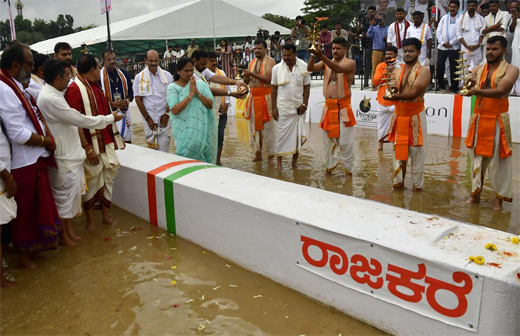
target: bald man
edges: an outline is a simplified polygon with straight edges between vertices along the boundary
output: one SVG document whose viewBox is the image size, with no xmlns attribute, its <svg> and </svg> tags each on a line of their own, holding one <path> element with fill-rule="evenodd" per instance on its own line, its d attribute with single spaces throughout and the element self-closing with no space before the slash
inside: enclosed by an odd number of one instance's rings
<svg viewBox="0 0 520 336">
<path fill-rule="evenodd" d="M 168 85 L 173 82 L 173 78 L 171 74 L 159 67 L 159 54 L 154 50 L 148 50 L 145 61 L 147 67 L 137 75 L 134 80 L 133 89 L 136 103 L 142 115 L 145 135 L 148 147 L 165 152 L 169 152 L 172 131 L 172 127 L 169 115 L 169 109 L 167 103 L 166 94 Z"/>
</svg>

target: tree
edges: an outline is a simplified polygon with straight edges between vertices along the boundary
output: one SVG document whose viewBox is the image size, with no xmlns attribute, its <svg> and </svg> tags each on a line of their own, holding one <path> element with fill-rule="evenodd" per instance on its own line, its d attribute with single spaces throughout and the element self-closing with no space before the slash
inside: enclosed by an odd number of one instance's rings
<svg viewBox="0 0 520 336">
<path fill-rule="evenodd" d="M 81 26 L 80 26 L 74 29 L 76 33 L 77 32 L 78 32 L 94 28 L 98 27 L 98 25 L 96 24 L 89 24 L 91 25 Z"/>
<path fill-rule="evenodd" d="M 292 29 L 294 25 L 294 19 L 290 19 L 289 17 L 282 16 L 269 13 L 267 13 L 262 16 L 263 20 L 264 19 L 272 22 L 279 25 L 283 26 L 287 28 Z"/>
<path fill-rule="evenodd" d="M 333 1 L 327 0 L 305 0 L 302 10 L 306 14 L 305 19 L 309 25 L 315 22 L 315 17 L 328 17 L 329 21 L 324 21 L 332 30 L 335 23 L 341 23 L 344 28 L 353 28 L 357 19 L 360 7 L 360 0 L 337 0 Z"/>
</svg>

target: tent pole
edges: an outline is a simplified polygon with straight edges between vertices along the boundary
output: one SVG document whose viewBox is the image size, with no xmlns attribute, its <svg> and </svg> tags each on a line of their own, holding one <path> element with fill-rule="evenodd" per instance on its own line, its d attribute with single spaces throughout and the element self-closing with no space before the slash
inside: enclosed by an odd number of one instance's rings
<svg viewBox="0 0 520 336">
<path fill-rule="evenodd" d="M 216 39 L 215 22 L 214 9 L 213 0 L 209 0 L 211 1 L 212 14 L 213 32 L 213 42 L 214 50 L 216 50 Z"/>
</svg>

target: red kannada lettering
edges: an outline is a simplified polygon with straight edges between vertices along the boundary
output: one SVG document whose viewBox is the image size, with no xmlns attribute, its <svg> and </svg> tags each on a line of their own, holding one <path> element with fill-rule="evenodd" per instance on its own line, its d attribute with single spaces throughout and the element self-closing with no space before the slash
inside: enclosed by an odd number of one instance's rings
<svg viewBox="0 0 520 336">
<path fill-rule="evenodd" d="M 330 267 L 333 272 L 339 275 L 343 275 L 347 272 L 348 266 L 348 259 L 346 253 L 340 248 L 336 246 L 319 241 L 302 235 L 300 240 L 303 242 L 302 251 L 304 257 L 307 262 L 313 266 L 318 267 L 324 267 L 329 260 L 329 251 L 337 254 L 335 254 L 330 257 Z M 310 246 L 316 246 L 320 248 L 322 254 L 321 259 L 315 260 L 310 257 L 308 250 Z"/>
<path fill-rule="evenodd" d="M 382 272 L 382 265 L 378 260 L 371 258 L 369 263 L 366 257 L 357 254 L 352 256 L 350 260 L 352 264 L 350 268 L 350 274 L 352 278 L 357 282 L 363 284 L 368 284 L 371 288 L 376 289 L 382 288 L 384 281 L 383 277 L 378 277 Z M 362 272 L 367 273 L 362 276 L 357 275 Z M 374 281 L 370 278 L 373 276 L 378 278 Z"/>
<path fill-rule="evenodd" d="M 473 283 L 471 278 L 468 274 L 461 272 L 456 272 L 451 276 L 456 283 L 460 283 L 464 282 L 464 285 L 460 287 L 459 286 L 444 282 L 440 280 L 426 276 L 425 281 L 429 285 L 426 292 L 427 301 L 434 310 L 441 314 L 449 317 L 456 318 L 463 316 L 466 312 L 468 307 L 468 302 L 466 296 L 468 294 L 473 290 Z M 444 307 L 439 304 L 436 299 L 436 292 L 439 290 L 444 290 L 449 291 L 456 295 L 458 302 L 457 308 L 449 309 Z"/>
<path fill-rule="evenodd" d="M 401 299 L 410 302 L 418 303 L 422 298 L 422 294 L 425 290 L 425 286 L 415 283 L 410 280 L 414 279 L 419 280 L 424 278 L 426 274 L 426 267 L 423 263 L 418 265 L 419 270 L 415 272 L 390 264 L 388 264 L 388 271 L 400 274 L 400 277 L 395 276 L 390 274 L 386 274 L 386 279 L 388 282 L 388 289 L 392 294 Z M 398 290 L 397 286 L 405 287 L 411 290 L 414 294 L 406 294 Z"/>
</svg>

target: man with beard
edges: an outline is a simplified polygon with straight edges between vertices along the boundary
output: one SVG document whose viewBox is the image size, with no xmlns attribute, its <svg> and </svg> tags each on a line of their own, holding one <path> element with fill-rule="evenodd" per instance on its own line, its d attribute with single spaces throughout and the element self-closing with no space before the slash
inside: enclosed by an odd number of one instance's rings
<svg viewBox="0 0 520 336">
<path fill-rule="evenodd" d="M 131 114 L 129 111 L 128 107 L 130 103 L 134 98 L 131 78 L 127 72 L 123 69 L 118 69 L 116 62 L 116 56 L 113 50 L 107 50 L 102 53 L 103 65 L 104 65 L 101 71 L 101 85 L 109 102 L 113 111 L 119 110 L 124 114 L 124 118 L 116 123 L 121 136 L 126 143 L 131 143 L 133 136 L 133 128 Z"/>
<path fill-rule="evenodd" d="M 395 88 L 397 93 L 384 98 L 395 102 L 395 112 L 391 121 L 388 133 L 388 141 L 394 143 L 394 155 L 393 160 L 394 176 L 393 189 L 399 189 L 404 188 L 404 183 L 407 167 L 407 160 L 411 159 L 411 166 L 412 184 L 414 190 L 422 190 L 424 183 L 425 151 L 427 128 L 424 101 L 424 94 L 431 78 L 430 69 L 420 64 L 419 58 L 422 42 L 414 37 L 403 41 L 404 55 L 404 63 L 393 75 L 393 81 L 398 84 Z"/>
<path fill-rule="evenodd" d="M 267 43 L 263 40 L 256 40 L 254 46 L 255 58 L 250 62 L 249 69 L 244 71 L 244 82 L 249 85 L 250 90 L 250 94 L 247 99 L 244 114 L 245 118 L 249 120 L 250 130 L 252 145 L 255 155 L 253 162 L 258 162 L 262 161 L 262 149 L 264 143 L 266 148 L 268 157 L 268 164 L 272 164 L 276 150 L 276 122 L 273 120 L 271 96 L 272 89 L 271 84 L 272 69 L 275 65 L 275 60 L 267 55 Z"/>
<path fill-rule="evenodd" d="M 55 45 L 54 50 L 54 59 L 56 59 L 69 62 L 72 76 L 70 84 L 77 74 L 77 70 L 72 64 L 73 60 L 72 51 L 71 45 L 66 42 L 59 42 Z"/>
<path fill-rule="evenodd" d="M 481 45 L 483 38 L 481 34 L 485 26 L 484 18 L 476 12 L 477 0 L 468 0 L 467 5 L 467 12 L 461 16 L 457 23 L 456 29 L 458 38 L 461 44 L 461 50 L 466 52 L 464 54 L 465 62 L 470 65 L 469 69 L 472 69 L 482 61 L 482 52 Z"/>
<path fill-rule="evenodd" d="M 505 11 L 501 11 L 499 7 L 499 0 L 489 0 L 489 5 L 490 13 L 485 18 L 485 29 L 481 32 L 484 36 L 483 43 L 487 45 L 487 39 L 494 36 L 506 36 L 506 30 L 508 29 L 511 17 L 509 13 Z"/>
<path fill-rule="evenodd" d="M 28 269 L 32 269 L 36 267 L 32 260 L 38 252 L 57 248 L 57 237 L 61 229 L 59 218 L 48 175 L 48 167 L 55 165 L 53 152 L 56 148 L 54 139 L 34 99 L 23 89 L 23 85 L 28 85 L 33 67 L 33 56 L 28 46 L 15 41 L 10 43 L 3 52 L 0 63 L 0 117 L 12 145 L 11 173 L 18 186 L 15 199 L 18 204 L 17 216 L 12 223 L 12 237 L 14 247 L 18 254 L 18 260 L 21 267 Z"/>
<path fill-rule="evenodd" d="M 145 69 L 135 76 L 133 87 L 133 92 L 135 96 L 136 103 L 141 113 L 143 120 L 144 132 L 148 147 L 154 149 L 164 152 L 168 152 L 170 148 L 170 143 L 172 132 L 172 127 L 169 115 L 169 108 L 167 104 L 166 95 L 168 85 L 173 82 L 173 77 L 169 72 L 162 69 L 159 65 L 159 56 L 156 50 L 149 50 L 146 55 L 146 65 Z"/>
<path fill-rule="evenodd" d="M 412 14 L 412 24 L 409 28 L 406 34 L 406 38 L 416 38 L 420 40 L 421 44 L 421 52 L 419 58 L 419 62 L 424 66 L 428 66 L 431 55 L 432 43 L 432 33 L 430 27 L 425 23 L 423 23 L 422 16 L 422 12 L 417 11 Z"/>
<path fill-rule="evenodd" d="M 297 55 L 296 46 L 292 45 L 285 45 L 283 48 L 283 62 L 273 66 L 271 82 L 272 87 L 271 98 L 273 118 L 278 121 L 277 126 L 276 153 L 277 151 L 277 169 L 282 172 L 282 157 L 286 155 L 292 155 L 292 165 L 293 169 L 297 169 L 297 161 L 301 148 L 306 140 L 306 136 L 304 124 L 310 93 L 310 84 L 311 82 L 310 73 L 307 69 L 307 64 L 295 56 Z"/>
<path fill-rule="evenodd" d="M 388 32 L 387 43 L 388 46 L 395 46 L 398 50 L 397 62 L 402 63 L 403 52 L 402 43 L 406 36 L 408 30 L 410 26 L 410 22 L 405 19 L 405 10 L 402 8 L 397 8 L 395 12 L 396 21 L 391 24 L 388 28 Z"/>
<path fill-rule="evenodd" d="M 347 51 L 348 43 L 344 38 L 338 38 L 332 41 L 332 49 L 333 59 L 330 60 L 322 54 L 320 50 L 310 50 L 313 56 L 310 60 L 306 70 L 313 72 L 324 71 L 323 92 L 326 101 L 320 123 L 320 127 L 324 130 L 323 135 L 326 154 L 326 175 L 331 175 L 333 170 L 337 165 L 339 160 L 338 155 L 339 150 L 344 166 L 347 180 L 351 178 L 354 163 L 355 131 L 356 120 L 351 105 L 351 93 L 350 88 L 354 78 L 356 65 L 354 61 L 345 57 Z M 315 64 L 315 57 L 321 60 Z"/>
<path fill-rule="evenodd" d="M 397 61 L 398 53 L 396 46 L 390 46 L 386 48 L 385 55 L 385 62 L 380 63 L 377 68 L 373 80 L 373 86 L 379 86 L 377 97 L 379 118 L 378 119 L 378 141 L 379 139 L 378 151 L 383 151 L 383 144 L 386 140 L 388 134 L 388 130 L 392 116 L 395 110 L 394 102 L 383 99 L 387 92 L 388 87 L 387 76 L 387 67 L 396 64 L 401 64 Z"/>
<path fill-rule="evenodd" d="M 511 132 L 509 117 L 509 94 L 519 75 L 519 69 L 507 63 L 504 58 L 507 48 L 507 40 L 501 36 L 494 36 L 488 39 L 486 47 L 486 56 L 487 64 L 478 66 L 473 69 L 476 85 L 468 91 L 467 96 L 476 96 L 476 101 L 465 143 L 470 150 L 471 166 L 471 178 L 472 182 L 471 197 L 467 203 L 479 203 L 485 174 L 489 167 L 489 179 L 496 196 L 494 204 L 494 210 L 501 210 L 503 201 L 512 202 L 513 190 L 513 166 Z"/>
</svg>

